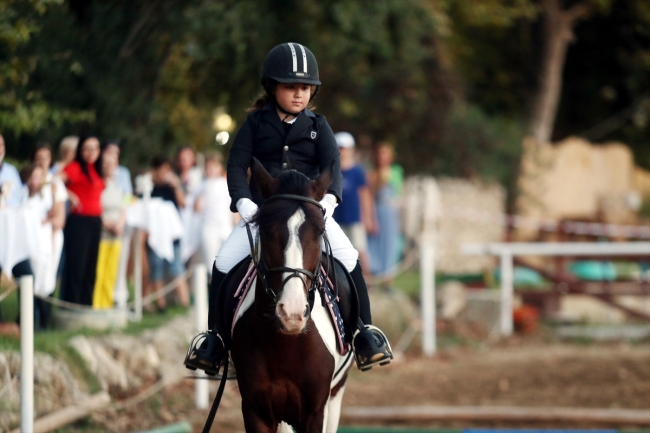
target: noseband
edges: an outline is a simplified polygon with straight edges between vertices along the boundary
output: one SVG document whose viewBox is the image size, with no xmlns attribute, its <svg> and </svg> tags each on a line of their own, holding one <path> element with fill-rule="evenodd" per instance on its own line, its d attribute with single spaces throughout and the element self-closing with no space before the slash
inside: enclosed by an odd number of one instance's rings
<svg viewBox="0 0 650 433">
<path fill-rule="evenodd" d="M 277 302 L 277 297 L 274 291 L 270 287 L 268 281 L 269 274 L 275 272 L 290 273 L 281 283 L 280 290 L 282 290 L 289 280 L 293 278 L 299 278 L 308 292 L 309 307 L 310 313 L 313 306 L 315 292 L 319 289 L 319 283 L 321 275 L 322 253 L 321 240 L 325 239 L 327 248 L 329 243 L 324 232 L 320 234 L 318 243 L 319 253 L 317 266 L 315 271 L 311 272 L 302 268 L 292 268 L 284 266 L 270 268 L 266 265 L 262 256 L 258 259 L 256 249 L 249 224 L 246 223 L 247 232 L 251 249 L 252 260 L 255 267 L 260 278 L 264 289 L 268 296 L 275 302 Z M 292 194 L 278 194 L 268 198 L 266 202 L 282 199 L 294 200 L 306 202 L 316 206 L 325 214 L 323 206 L 317 201 L 311 198 Z M 311 279 L 311 287 L 307 288 L 305 280 L 301 276 L 303 275 Z"/>
</svg>

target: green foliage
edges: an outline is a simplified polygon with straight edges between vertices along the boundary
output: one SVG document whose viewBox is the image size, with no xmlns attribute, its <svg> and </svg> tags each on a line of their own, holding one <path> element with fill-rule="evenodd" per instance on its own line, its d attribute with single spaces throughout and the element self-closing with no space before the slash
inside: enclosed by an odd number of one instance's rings
<svg viewBox="0 0 650 433">
<path fill-rule="evenodd" d="M 47 101 L 38 90 L 29 88 L 30 81 L 42 58 L 24 49 L 39 34 L 42 24 L 42 17 L 50 8 L 60 6 L 63 0 L 2 0 L 0 4 L 0 130 L 11 131 L 15 135 L 38 132 L 49 126 L 59 128 L 66 122 L 77 122 L 93 120 L 94 116 L 92 110 L 76 110 L 56 106 Z"/>
<path fill-rule="evenodd" d="M 508 189 L 510 199 L 514 198 L 519 161 L 521 156 L 524 131 L 522 123 L 502 116 L 488 116 L 477 106 L 462 104 L 456 104 L 451 110 L 448 118 L 437 165 L 435 169 L 437 174 L 469 178 L 478 177 L 487 180 L 497 181 Z"/>
<path fill-rule="evenodd" d="M 190 0 L 183 2 L 171 0 L 116 1 L 0 0 L 0 127 L 9 144 L 10 156 L 26 158 L 37 139 L 56 143 L 62 136 L 90 131 L 105 137 L 119 137 L 123 144 L 123 162 L 133 168 L 145 165 L 153 154 L 189 144 L 204 151 L 214 145 L 213 117 L 216 110 L 226 110 L 240 126 L 246 115 L 245 109 L 261 89 L 259 82 L 261 65 L 268 50 L 280 42 L 293 41 L 308 45 L 318 58 L 323 86 L 315 102 L 335 130 L 347 130 L 372 142 L 388 140 L 397 146 L 399 163 L 409 172 L 432 172 L 470 176 L 485 176 L 509 183 L 518 165 L 512 144 L 514 123 L 503 119 L 523 118 L 536 75 L 535 67 L 540 48 L 538 33 L 541 4 L 534 0 L 330 0 L 324 3 L 295 0 Z M 650 12 L 646 1 L 603 0 L 593 4 L 608 11 L 576 29 L 577 41 L 570 51 L 561 109 L 558 132 L 563 136 L 589 127 L 623 107 L 648 89 L 649 66 L 647 44 Z M 606 138 L 647 144 L 647 131 L 630 122 Z M 593 103 L 594 95 L 611 82 L 621 97 L 617 104 Z M 452 100 L 469 102 L 471 108 L 449 114 Z M 589 40 L 600 49 L 597 56 L 582 47 L 576 55 L 575 48 Z M 608 58 L 604 67 L 583 68 L 599 58 Z M 463 138 L 460 123 L 466 122 L 474 132 Z M 638 143 L 637 158 L 650 157 Z M 460 143 L 459 149 L 449 149 L 449 142 Z M 612 31 L 597 32 L 604 25 Z M 502 133 L 508 140 L 496 139 Z"/>
</svg>

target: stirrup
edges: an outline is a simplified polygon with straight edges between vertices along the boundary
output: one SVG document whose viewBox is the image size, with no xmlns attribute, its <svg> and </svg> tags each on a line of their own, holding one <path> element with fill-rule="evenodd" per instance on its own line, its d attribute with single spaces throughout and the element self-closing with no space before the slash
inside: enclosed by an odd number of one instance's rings
<svg viewBox="0 0 650 433">
<path fill-rule="evenodd" d="M 209 375 L 214 376 L 218 374 L 224 359 L 225 346 L 220 334 L 210 330 L 197 334 L 191 341 L 183 364 L 190 370 L 195 370 L 199 369 L 204 371 Z"/>
<path fill-rule="evenodd" d="M 378 328 L 372 325 L 365 325 L 363 329 L 358 329 L 353 338 L 353 345 L 356 363 L 359 370 L 364 371 L 370 370 L 373 366 L 380 365 L 386 365 L 390 363 L 393 358 L 393 353 L 387 338 L 383 332 Z"/>
</svg>

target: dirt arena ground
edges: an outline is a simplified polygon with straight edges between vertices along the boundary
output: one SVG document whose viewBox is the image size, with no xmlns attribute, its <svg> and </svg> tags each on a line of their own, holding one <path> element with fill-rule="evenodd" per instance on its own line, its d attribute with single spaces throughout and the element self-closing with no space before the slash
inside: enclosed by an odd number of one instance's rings
<svg viewBox="0 0 650 433">
<path fill-rule="evenodd" d="M 406 355 L 401 361 L 363 373 L 352 369 L 344 399 L 344 406 L 378 406 L 401 405 L 558 407 L 650 409 L 650 343 L 568 344 L 533 336 L 512 338 L 490 344 L 468 344 L 440 350 L 432 359 L 415 353 Z M 126 412 L 97 414 L 90 423 L 96 426 L 103 425 L 109 431 L 136 432 L 184 420 L 192 424 L 195 431 L 201 431 L 209 410 L 194 410 L 194 382 L 188 379 L 162 392 L 154 398 Z M 212 432 L 241 432 L 243 427 L 236 384 L 231 382 L 227 387 Z M 562 423 L 479 423 L 457 422 L 414 424 L 412 426 L 443 427 L 601 427 L 605 425 L 582 425 Z M 341 425 L 350 425 L 350 421 L 343 417 Z M 611 428 L 624 428 L 633 426 L 607 425 Z M 212 382 L 212 397 L 218 384 Z"/>
</svg>

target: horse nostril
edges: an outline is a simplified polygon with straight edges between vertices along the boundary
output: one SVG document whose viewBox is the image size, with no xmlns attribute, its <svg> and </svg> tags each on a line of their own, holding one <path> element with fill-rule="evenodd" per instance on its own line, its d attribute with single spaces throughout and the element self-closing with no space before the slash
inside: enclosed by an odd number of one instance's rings
<svg viewBox="0 0 650 433">
<path fill-rule="evenodd" d="M 286 317 L 287 315 L 284 304 L 280 303 L 277 306 L 277 312 L 278 316 L 282 317 Z"/>
<path fill-rule="evenodd" d="M 305 307 L 304 311 L 303 312 L 303 317 L 307 318 L 308 317 L 310 312 L 309 306 L 308 303 Z"/>
</svg>

